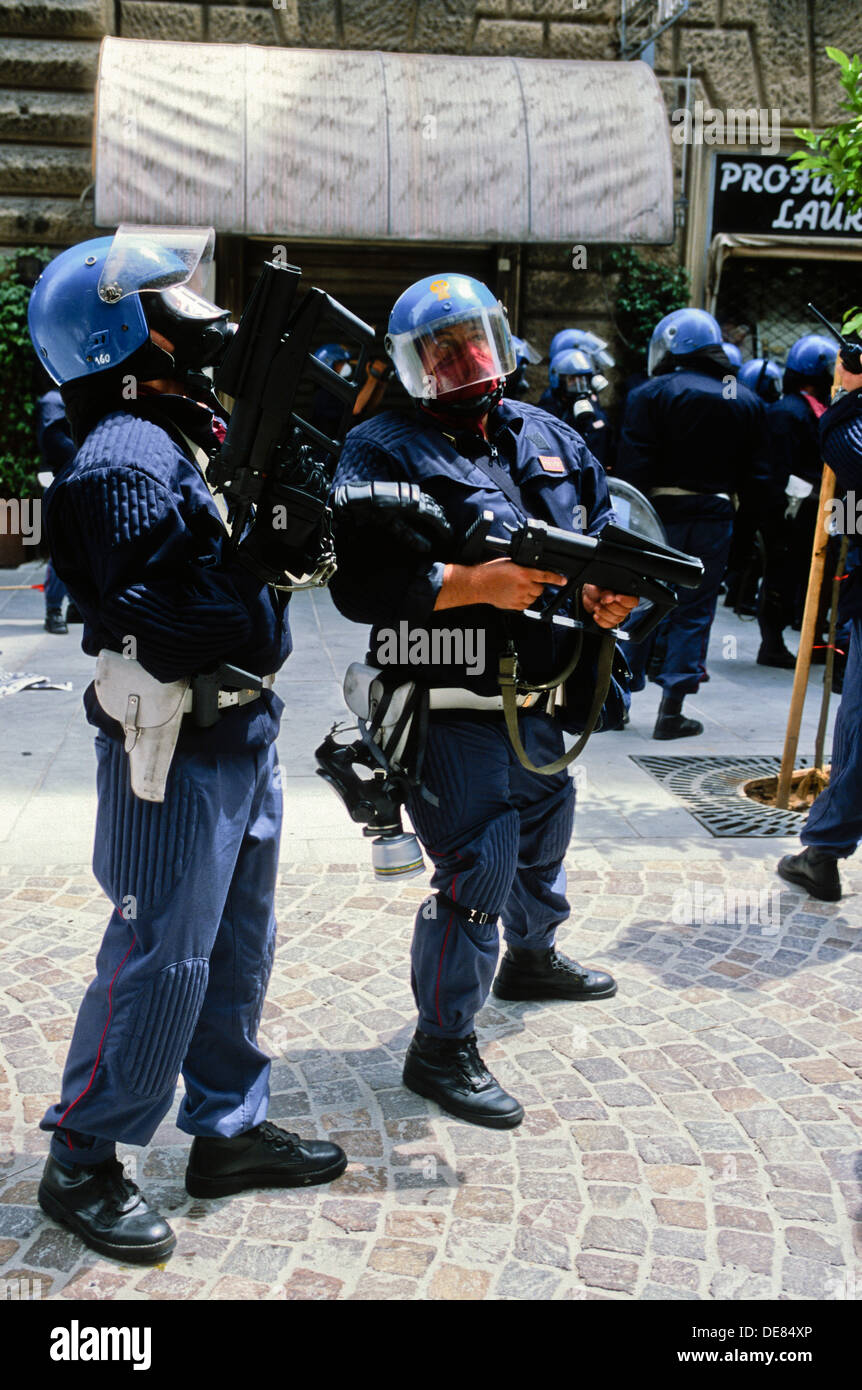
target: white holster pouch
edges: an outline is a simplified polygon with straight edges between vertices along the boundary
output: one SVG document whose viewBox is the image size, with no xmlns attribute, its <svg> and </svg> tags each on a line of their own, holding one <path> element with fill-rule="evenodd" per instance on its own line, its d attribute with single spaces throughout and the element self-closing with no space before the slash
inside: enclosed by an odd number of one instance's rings
<svg viewBox="0 0 862 1390">
<path fill-rule="evenodd" d="M 354 661 L 348 668 L 342 685 L 346 705 L 357 718 L 370 726 L 369 733 L 373 741 L 382 747 L 386 747 L 389 760 L 397 768 L 409 736 L 411 720 L 409 709 L 415 694 L 415 683 L 407 682 L 393 690 L 385 686 L 382 669 Z M 395 734 L 395 747 L 388 747 Z M 399 725 L 404 725 L 398 734 Z"/>
<path fill-rule="evenodd" d="M 166 781 L 178 738 L 190 681 L 189 677 L 167 683 L 156 680 L 138 661 L 128 659 L 110 649 L 101 649 L 96 663 L 95 690 L 101 708 L 122 726 L 125 737 L 125 749 L 129 756 L 132 792 L 142 800 L 164 802 Z"/>
</svg>

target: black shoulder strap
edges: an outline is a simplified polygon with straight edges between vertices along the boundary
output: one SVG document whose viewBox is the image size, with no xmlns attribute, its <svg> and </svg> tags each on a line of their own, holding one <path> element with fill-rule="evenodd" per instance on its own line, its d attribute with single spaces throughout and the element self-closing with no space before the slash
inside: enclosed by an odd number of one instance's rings
<svg viewBox="0 0 862 1390">
<path fill-rule="evenodd" d="M 474 465 L 486 474 L 495 485 L 527 520 L 531 518 L 531 512 L 525 504 L 520 492 L 508 469 L 492 458 L 470 460 Z"/>
</svg>

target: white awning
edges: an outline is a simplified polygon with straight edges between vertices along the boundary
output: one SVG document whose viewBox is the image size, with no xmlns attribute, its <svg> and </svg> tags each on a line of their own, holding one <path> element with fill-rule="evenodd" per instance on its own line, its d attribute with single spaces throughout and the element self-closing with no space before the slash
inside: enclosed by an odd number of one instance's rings
<svg viewBox="0 0 862 1390">
<path fill-rule="evenodd" d="M 96 223 L 107 228 L 122 222 L 213 225 L 217 230 L 252 235 L 360 240 L 493 242 L 668 243 L 673 239 L 673 188 L 669 126 L 658 82 L 643 62 L 594 62 L 196 44 L 106 38 L 101 46 L 95 139 Z"/>
</svg>

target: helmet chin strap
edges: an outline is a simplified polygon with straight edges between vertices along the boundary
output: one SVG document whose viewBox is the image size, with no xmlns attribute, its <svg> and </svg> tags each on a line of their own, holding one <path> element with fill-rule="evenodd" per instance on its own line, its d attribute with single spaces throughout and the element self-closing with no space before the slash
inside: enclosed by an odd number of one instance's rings
<svg viewBox="0 0 862 1390">
<path fill-rule="evenodd" d="M 480 420 L 502 399 L 505 387 L 505 378 L 500 378 L 489 384 L 492 388 L 479 396 L 448 404 L 445 395 L 430 403 L 423 398 L 418 401 L 420 408 L 435 418 L 456 423 Z M 442 403 L 443 409 L 435 408 Z"/>
</svg>

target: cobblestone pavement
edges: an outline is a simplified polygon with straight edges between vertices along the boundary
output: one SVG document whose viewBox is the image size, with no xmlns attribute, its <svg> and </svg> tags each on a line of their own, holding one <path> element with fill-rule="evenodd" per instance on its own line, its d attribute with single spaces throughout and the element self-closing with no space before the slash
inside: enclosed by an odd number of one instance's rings
<svg viewBox="0 0 862 1390">
<path fill-rule="evenodd" d="M 46 1139 L 36 1124 L 55 1089 L 75 1014 L 107 913 L 103 896 L 87 870 L 47 869 L 40 876 L 0 867 L 0 1126 L 0 1260 L 3 1279 L 39 1280 L 42 1297 L 130 1299 L 862 1299 L 862 921 L 859 910 L 862 868 L 846 870 L 844 902 L 817 904 L 773 877 L 774 845 L 757 858 L 725 844 L 676 848 L 627 844 L 613 869 L 595 845 L 570 852 L 570 894 L 576 911 L 560 942 L 583 959 L 612 968 L 621 982 L 618 997 L 591 1005 L 492 1004 L 479 1018 L 482 1053 L 501 1081 L 524 1102 L 528 1117 L 517 1132 L 489 1132 L 455 1121 L 400 1086 L 401 1059 L 413 1025 L 407 957 L 413 907 L 426 892 L 422 881 L 381 887 L 355 865 L 283 866 L 278 893 L 280 940 L 261 1035 L 274 1060 L 271 1118 L 282 1125 L 340 1141 L 352 1159 L 344 1177 L 329 1186 L 294 1192 L 256 1193 L 208 1203 L 188 1199 L 181 1182 L 189 1140 L 166 1121 L 146 1152 L 124 1150 L 134 1174 L 176 1229 L 179 1247 L 166 1265 L 143 1270 L 100 1259 L 40 1213 L 35 1198 Z M 781 900 L 762 894 L 758 921 L 735 921 L 727 889 L 776 890 Z"/>
</svg>

